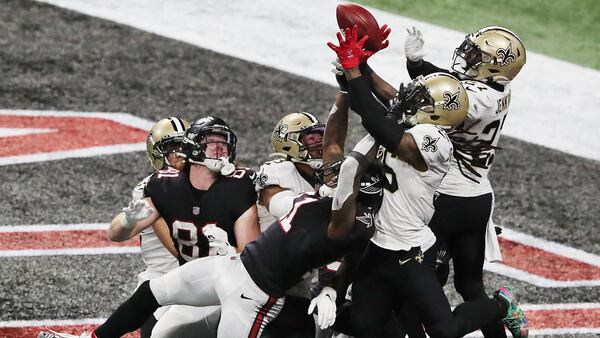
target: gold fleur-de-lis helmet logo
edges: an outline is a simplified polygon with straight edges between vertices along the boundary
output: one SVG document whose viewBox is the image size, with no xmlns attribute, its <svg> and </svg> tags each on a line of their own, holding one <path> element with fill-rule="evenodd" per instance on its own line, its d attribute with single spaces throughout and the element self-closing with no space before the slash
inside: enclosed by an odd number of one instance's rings
<svg viewBox="0 0 600 338">
<path fill-rule="evenodd" d="M 278 141 L 284 141 L 286 138 L 286 134 L 288 129 L 288 125 L 286 124 L 282 124 L 276 128 L 274 132 L 274 138 Z"/>
<path fill-rule="evenodd" d="M 445 91 L 443 94 L 444 100 L 443 105 L 443 109 L 450 111 L 451 110 L 457 110 L 460 108 L 460 104 L 459 99 L 460 90 L 456 91 L 458 92 L 453 93 L 449 91 Z"/>
<path fill-rule="evenodd" d="M 511 50 L 511 44 L 510 44 L 505 48 L 501 48 L 497 49 L 496 53 L 497 55 L 500 59 L 500 65 L 502 66 L 506 66 L 515 61 L 516 60 L 516 56 Z"/>
</svg>

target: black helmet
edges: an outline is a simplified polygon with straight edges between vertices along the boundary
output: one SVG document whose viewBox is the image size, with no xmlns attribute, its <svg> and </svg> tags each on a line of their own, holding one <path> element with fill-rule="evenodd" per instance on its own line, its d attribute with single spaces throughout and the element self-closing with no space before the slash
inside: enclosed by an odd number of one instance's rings
<svg viewBox="0 0 600 338">
<path fill-rule="evenodd" d="M 224 136 L 228 151 L 228 155 L 227 159 L 232 163 L 235 159 L 235 152 L 237 139 L 233 131 L 225 121 L 218 117 L 206 116 L 192 123 L 186 131 L 183 140 L 182 152 L 186 155 L 189 162 L 199 164 L 204 164 L 207 157 L 205 151 L 207 146 L 205 140 L 207 136 L 216 134 L 219 135 Z"/>
</svg>

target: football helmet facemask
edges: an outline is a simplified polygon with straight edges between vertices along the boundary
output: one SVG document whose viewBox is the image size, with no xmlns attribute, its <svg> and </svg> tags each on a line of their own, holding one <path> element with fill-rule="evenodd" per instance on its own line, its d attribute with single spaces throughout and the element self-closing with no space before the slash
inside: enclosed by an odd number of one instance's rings
<svg viewBox="0 0 600 338">
<path fill-rule="evenodd" d="M 463 122 L 468 112 L 469 104 L 466 91 L 458 79 L 446 73 L 433 73 L 424 77 L 420 76 L 407 85 L 401 84 L 397 94 L 390 109 L 391 113 L 399 118 L 399 122 L 403 122 L 409 126 L 413 126 L 417 124 L 431 124 L 451 128 L 456 126 Z"/>
<path fill-rule="evenodd" d="M 523 44 L 516 34 L 505 28 L 497 26 L 485 27 L 474 33 L 467 35 L 461 45 L 454 52 L 452 69 L 465 77 L 486 82 L 495 82 L 504 85 L 508 83 L 514 79 L 526 62 L 526 52 Z"/>
<path fill-rule="evenodd" d="M 385 175 L 381 162 L 373 161 L 369 165 L 360 178 L 360 182 L 359 193 L 357 197 L 357 202 L 375 215 L 381 206 L 383 199 L 383 194 Z M 344 159 L 344 157 L 338 161 L 333 163 L 324 163 L 322 167 L 317 170 L 315 176 L 318 182 L 323 185 L 327 185 L 330 189 L 332 195 L 337 186 L 337 181 Z"/>
<path fill-rule="evenodd" d="M 152 165 L 156 170 L 160 170 L 164 169 L 168 166 L 172 167 L 172 164 L 168 160 L 168 155 L 173 152 L 183 157 L 181 153 L 181 146 L 184 134 L 186 130 L 189 126 L 189 122 L 177 117 L 169 117 L 160 120 L 151 128 L 147 136 L 146 142 L 147 148 L 147 156 Z"/>
<path fill-rule="evenodd" d="M 188 162 L 203 165 L 215 172 L 219 172 L 224 175 L 230 175 L 235 169 L 234 163 L 237 137 L 227 123 L 223 120 L 216 117 L 208 116 L 193 122 L 187 130 L 183 138 L 183 143 L 182 152 L 186 155 Z M 224 143 L 227 147 L 227 157 L 215 158 L 207 156 L 206 150 L 209 143 Z M 209 141 L 208 137 L 212 135 L 218 135 L 223 137 L 223 141 Z"/>
<path fill-rule="evenodd" d="M 320 133 L 322 137 L 324 130 L 324 125 L 314 115 L 304 112 L 299 113 L 293 113 L 285 116 L 275 126 L 271 139 L 273 150 L 271 157 L 280 158 L 294 162 L 304 163 L 315 169 L 321 168 L 322 162 L 321 157 L 311 156 L 311 152 L 317 151 L 321 154 L 322 141 L 311 145 L 305 145 L 303 140 L 306 135 L 312 133 Z"/>
</svg>

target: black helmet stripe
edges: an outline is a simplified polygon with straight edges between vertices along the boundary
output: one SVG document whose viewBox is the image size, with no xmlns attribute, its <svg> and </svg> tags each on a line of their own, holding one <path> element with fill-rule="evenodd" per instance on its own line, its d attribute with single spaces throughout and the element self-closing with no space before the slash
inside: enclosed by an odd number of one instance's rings
<svg viewBox="0 0 600 338">
<path fill-rule="evenodd" d="M 184 132 L 185 130 L 185 128 L 182 120 L 178 118 L 169 118 L 174 130 L 177 132 Z"/>
</svg>

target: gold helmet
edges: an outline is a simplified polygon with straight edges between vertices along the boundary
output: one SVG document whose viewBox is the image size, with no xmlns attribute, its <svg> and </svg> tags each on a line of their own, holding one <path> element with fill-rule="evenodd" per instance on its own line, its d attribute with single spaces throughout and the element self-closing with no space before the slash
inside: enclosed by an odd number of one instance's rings
<svg viewBox="0 0 600 338">
<path fill-rule="evenodd" d="M 170 117 L 159 120 L 149 131 L 146 142 L 147 146 L 147 156 L 155 170 L 161 170 L 168 166 L 171 166 L 167 158 L 168 154 L 175 151 L 180 152 L 181 150 L 181 143 L 186 130 L 189 126 L 189 122 L 177 117 Z"/>
<path fill-rule="evenodd" d="M 405 123 L 409 125 L 424 124 L 430 124 L 448 127 L 454 127 L 462 123 L 468 113 L 469 103 L 466 91 L 458 79 L 447 73 L 433 73 L 424 77 L 419 76 L 406 86 L 401 85 L 397 95 L 393 102 L 390 112 L 395 115 Z"/>
<path fill-rule="evenodd" d="M 312 168 L 317 169 L 322 165 L 322 161 L 320 157 L 311 157 L 310 152 L 314 150 L 320 150 L 322 143 L 307 145 L 303 144 L 303 137 L 310 133 L 319 133 L 322 135 L 324 131 L 324 126 L 314 115 L 304 112 L 299 113 L 293 113 L 285 116 L 277 123 L 272 134 L 271 140 L 274 153 L 270 156 L 281 158 L 295 162 L 305 163 L 311 166 Z"/>
<path fill-rule="evenodd" d="M 455 50 L 452 69 L 466 77 L 486 82 L 495 82 L 501 84 L 506 84 L 514 79 L 526 62 L 526 53 L 524 45 L 517 35 L 505 28 L 497 26 L 485 27 L 474 33 L 467 35 L 461 45 Z"/>
</svg>

